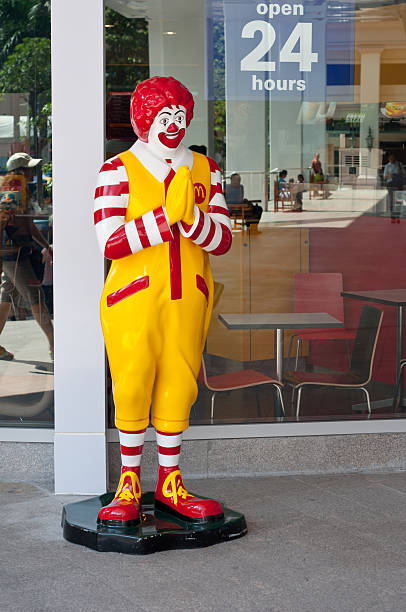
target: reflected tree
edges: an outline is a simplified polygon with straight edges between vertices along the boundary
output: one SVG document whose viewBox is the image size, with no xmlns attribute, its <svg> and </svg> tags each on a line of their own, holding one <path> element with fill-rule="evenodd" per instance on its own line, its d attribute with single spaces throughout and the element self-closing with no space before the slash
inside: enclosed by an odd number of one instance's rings
<svg viewBox="0 0 406 612">
<path fill-rule="evenodd" d="M 28 97 L 30 120 L 32 128 L 34 156 L 38 156 L 40 152 L 39 134 L 47 139 L 47 131 L 48 121 L 44 123 L 41 110 L 51 103 L 51 49 L 50 0 L 0 0 L 0 93 L 25 93 Z"/>
<path fill-rule="evenodd" d="M 105 12 L 106 71 L 106 90 L 107 96 L 111 91 L 132 92 L 139 82 L 149 77 L 148 25 L 147 20 L 140 18 L 128 18 L 111 9 L 106 7 Z"/>
<path fill-rule="evenodd" d="M 36 157 L 40 154 L 39 139 L 39 128 L 42 124 L 39 120 L 41 109 L 50 101 L 51 89 L 51 63 L 50 40 L 43 38 L 26 38 L 17 45 L 4 63 L 0 71 L 0 91 L 6 93 L 19 93 L 28 92 L 28 98 L 34 142 L 34 153 Z"/>
</svg>

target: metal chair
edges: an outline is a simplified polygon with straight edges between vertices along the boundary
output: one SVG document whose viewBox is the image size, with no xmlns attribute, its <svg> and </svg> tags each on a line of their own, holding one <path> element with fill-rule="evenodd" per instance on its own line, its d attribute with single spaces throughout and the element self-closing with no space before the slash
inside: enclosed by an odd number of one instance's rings
<svg viewBox="0 0 406 612">
<path fill-rule="evenodd" d="M 341 294 L 343 290 L 342 273 L 296 273 L 294 281 L 294 312 L 326 312 L 344 323 L 344 306 Z M 288 354 L 290 358 L 293 340 L 297 339 L 296 350 L 295 370 L 297 370 L 301 343 L 306 340 L 345 340 L 349 365 L 350 363 L 350 355 L 349 342 L 356 337 L 356 329 L 340 328 L 342 329 L 310 329 L 296 330 L 290 339 Z"/>
<path fill-rule="evenodd" d="M 248 227 L 252 224 L 258 224 L 259 220 L 257 216 L 253 216 L 252 211 L 252 205 L 255 204 L 261 203 L 261 200 L 244 200 L 244 202 L 235 204 L 229 202 L 227 205 L 230 217 L 234 222 L 233 228 L 236 229 L 238 222 L 242 228 Z"/>
<path fill-rule="evenodd" d="M 394 413 L 399 407 L 401 412 L 403 411 L 402 400 L 402 393 L 403 387 L 402 382 L 403 368 L 406 364 L 406 359 L 402 359 L 399 363 L 399 373 L 395 391 L 392 409 Z"/>
<path fill-rule="evenodd" d="M 383 316 L 383 311 L 365 304 L 362 310 L 350 361 L 350 369 L 343 373 L 321 373 L 293 371 L 286 372 L 285 379 L 288 385 L 292 387 L 292 407 L 294 404 L 295 394 L 297 390 L 296 417 L 299 416 L 302 389 L 306 386 L 318 386 L 351 389 L 360 389 L 365 393 L 369 414 L 371 414 L 371 405 L 368 391 L 365 387 L 371 380 L 376 347 Z"/>
<path fill-rule="evenodd" d="M 268 384 L 274 386 L 279 399 L 283 414 L 285 416 L 285 412 L 281 388 L 283 387 L 283 383 L 277 380 L 273 379 L 262 373 L 251 369 L 240 370 L 224 374 L 207 377 L 207 374 L 203 355 L 202 357 L 201 368 L 199 373 L 198 380 L 208 389 L 212 392 L 210 418 L 212 424 L 214 417 L 214 412 L 215 398 L 218 392 L 230 391 Z"/>
<path fill-rule="evenodd" d="M 274 212 L 278 212 L 279 208 L 279 204 L 281 204 L 282 210 L 286 209 L 290 209 L 294 208 L 295 202 L 295 197 L 288 188 L 284 191 L 279 189 L 279 181 L 275 179 L 274 184 Z"/>
</svg>

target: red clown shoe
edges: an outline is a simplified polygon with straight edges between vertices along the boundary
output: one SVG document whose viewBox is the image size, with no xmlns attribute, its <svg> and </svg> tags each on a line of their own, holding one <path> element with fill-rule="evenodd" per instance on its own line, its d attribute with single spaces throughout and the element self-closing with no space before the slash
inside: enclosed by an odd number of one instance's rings
<svg viewBox="0 0 406 612">
<path fill-rule="evenodd" d="M 137 525 L 140 521 L 140 508 L 141 490 L 139 478 L 140 471 L 139 467 L 130 469 L 123 467 L 122 473 L 116 494 L 112 502 L 99 511 L 97 522 L 103 525 L 117 527 L 128 527 Z"/>
<path fill-rule="evenodd" d="M 188 493 L 183 484 L 181 473 L 178 466 L 170 467 L 159 466 L 158 481 L 155 493 L 155 508 L 162 511 L 170 514 L 185 521 L 197 523 L 203 523 L 218 520 L 224 516 L 222 507 L 219 502 L 209 499 L 203 499 Z"/>
</svg>

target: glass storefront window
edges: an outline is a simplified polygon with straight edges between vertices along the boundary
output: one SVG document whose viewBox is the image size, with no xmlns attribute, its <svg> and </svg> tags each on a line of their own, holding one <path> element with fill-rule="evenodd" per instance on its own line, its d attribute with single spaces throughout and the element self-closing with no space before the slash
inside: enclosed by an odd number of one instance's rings
<svg viewBox="0 0 406 612">
<path fill-rule="evenodd" d="M 402 262 L 404 251 L 406 219 L 406 36 L 404 26 L 406 2 L 365 0 L 336 3 L 325 1 L 263 3 L 252 0 L 193 0 L 138 3 L 108 0 L 106 8 L 107 157 L 127 149 L 134 140 L 129 121 L 129 96 L 139 81 L 154 75 L 171 75 L 185 83 L 195 96 L 195 116 L 186 136 L 186 145 L 204 146 L 222 169 L 224 190 L 233 220 L 233 245 L 228 255 L 211 259 L 215 284 L 215 305 L 204 356 L 208 378 L 248 369 L 273 378 L 277 375 L 277 333 L 275 329 L 227 329 L 218 315 L 279 314 L 289 320 L 291 313 L 328 313 L 345 326 L 332 331 L 319 325 L 310 331 L 285 328 L 280 355 L 285 383 L 297 379 L 329 383 L 323 386 L 307 385 L 302 393 L 299 417 L 292 399 L 292 385 L 284 386 L 285 413 L 283 417 L 271 386 L 218 392 L 212 404 L 212 392 L 201 379 L 191 418 L 193 424 L 382 418 L 404 417 L 398 402 L 392 412 L 399 361 L 403 350 L 403 307 L 406 291 Z M 383 311 L 383 319 L 374 353 L 362 344 L 363 365 L 369 372 L 363 381 L 372 401 L 369 415 L 365 393 L 361 388 L 343 389 L 340 384 L 359 374 L 356 334 L 364 305 Z M 109 412 L 112 425 L 114 408 L 110 397 Z M 373 353 L 371 376 L 368 368 Z"/>
<path fill-rule="evenodd" d="M 51 77 L 50 10 L 48 2 L 14 4 L 10 14 L 5 2 L 0 7 L 0 234 L 1 238 L 0 257 L 1 280 L 0 289 L 0 426 L 49 427 L 53 425 L 53 320 L 52 239 L 52 168 L 51 145 Z"/>
</svg>

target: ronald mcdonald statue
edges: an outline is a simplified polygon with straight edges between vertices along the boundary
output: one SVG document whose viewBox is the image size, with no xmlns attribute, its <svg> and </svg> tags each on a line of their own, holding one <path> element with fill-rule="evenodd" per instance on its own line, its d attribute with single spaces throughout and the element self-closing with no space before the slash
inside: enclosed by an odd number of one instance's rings
<svg viewBox="0 0 406 612">
<path fill-rule="evenodd" d="M 181 143 L 193 115 L 194 100 L 188 89 L 172 77 L 153 77 L 139 84 L 131 96 L 131 122 L 138 139 L 130 149 L 108 160 L 101 168 L 95 195 L 94 219 L 98 240 L 105 257 L 112 261 L 101 299 L 101 320 L 113 383 L 113 392 L 121 449 L 122 471 L 116 494 L 112 502 L 99 511 L 99 524 L 120 527 L 134 526 L 140 521 L 140 464 L 146 428 L 151 420 L 156 430 L 159 465 L 154 507 L 189 522 L 203 523 L 223 518 L 223 509 L 217 501 L 193 496 L 185 487 L 179 467 L 182 433 L 188 426 L 190 409 L 197 396 L 197 379 L 212 310 L 213 286 L 209 255 L 221 255 L 229 250 L 232 238 L 229 216 L 222 192 L 220 170 L 212 159 L 189 150 Z"/>
</svg>

